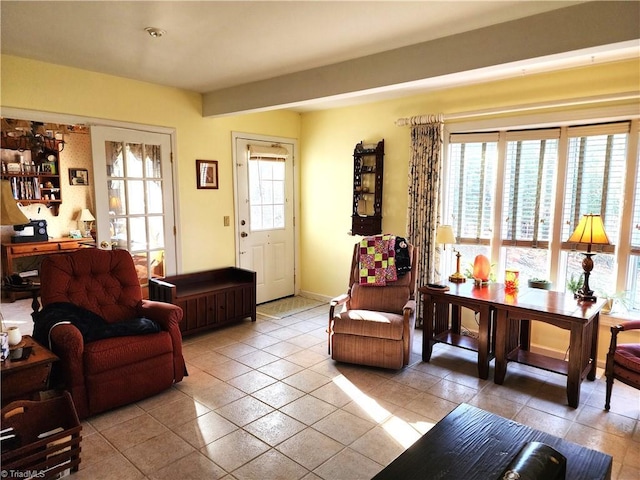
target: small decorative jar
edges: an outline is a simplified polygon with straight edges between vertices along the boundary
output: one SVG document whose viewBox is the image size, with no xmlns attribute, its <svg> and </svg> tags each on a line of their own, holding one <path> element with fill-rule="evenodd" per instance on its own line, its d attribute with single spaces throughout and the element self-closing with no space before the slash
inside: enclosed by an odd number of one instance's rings
<svg viewBox="0 0 640 480">
<path fill-rule="evenodd" d="M 513 293 L 518 291 L 519 285 L 519 271 L 514 269 L 505 269 L 505 291 L 508 293 Z"/>
</svg>

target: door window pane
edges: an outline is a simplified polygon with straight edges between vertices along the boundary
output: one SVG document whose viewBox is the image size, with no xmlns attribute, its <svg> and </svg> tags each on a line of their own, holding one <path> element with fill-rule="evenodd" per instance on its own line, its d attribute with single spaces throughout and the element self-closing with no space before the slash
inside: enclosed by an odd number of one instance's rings
<svg viewBox="0 0 640 480">
<path fill-rule="evenodd" d="M 162 169 L 160 151 L 160 145 L 145 145 L 145 173 L 146 177 L 153 178 L 162 178 Z"/>
<path fill-rule="evenodd" d="M 285 158 L 251 158 L 249 162 L 249 181 L 250 225 L 252 231 L 261 230 L 280 229 L 285 227 L 285 184 L 284 180 L 285 164 Z"/>
<path fill-rule="evenodd" d="M 140 180 L 129 180 L 127 183 L 127 188 L 128 210 L 129 214 L 145 214 L 145 203 L 144 182 Z"/>
<path fill-rule="evenodd" d="M 164 248 L 164 224 L 162 216 L 148 216 L 149 232 L 149 248 L 153 249 Z"/>
<path fill-rule="evenodd" d="M 143 177 L 143 166 L 142 162 L 143 156 L 143 144 L 135 144 L 127 143 L 126 146 L 126 175 L 129 177 Z"/>
<path fill-rule="evenodd" d="M 162 185 L 162 181 L 155 181 L 151 180 L 146 182 L 147 202 L 147 209 L 148 213 L 163 213 L 163 202 Z"/>
</svg>

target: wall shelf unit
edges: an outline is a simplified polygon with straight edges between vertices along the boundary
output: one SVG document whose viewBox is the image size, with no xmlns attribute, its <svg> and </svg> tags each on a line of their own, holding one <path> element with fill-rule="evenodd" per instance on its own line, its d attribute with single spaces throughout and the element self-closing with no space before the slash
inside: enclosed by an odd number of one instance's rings
<svg viewBox="0 0 640 480">
<path fill-rule="evenodd" d="M 352 227 L 351 234 L 356 235 L 368 236 L 382 233 L 382 200 L 384 156 L 384 140 L 380 140 L 377 144 L 367 145 L 360 142 L 354 147 L 353 194 Z"/>
<path fill-rule="evenodd" d="M 23 150 L 17 138 L 2 135 L 0 146 L 4 151 L 0 174 L 2 179 L 9 180 L 12 190 L 15 199 L 24 205 L 33 204 L 43 204 L 50 208 L 53 215 L 57 216 L 62 199 L 59 157 L 59 147 L 62 142 L 53 138 L 49 139 L 37 150 Z"/>
</svg>

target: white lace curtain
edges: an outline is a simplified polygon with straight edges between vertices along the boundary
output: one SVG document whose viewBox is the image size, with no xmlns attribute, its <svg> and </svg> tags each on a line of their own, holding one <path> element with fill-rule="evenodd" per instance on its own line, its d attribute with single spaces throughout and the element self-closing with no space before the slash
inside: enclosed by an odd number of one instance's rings
<svg viewBox="0 0 640 480">
<path fill-rule="evenodd" d="M 441 275 L 439 270 L 440 258 L 440 248 L 435 241 L 437 226 L 440 222 L 440 217 L 443 137 L 443 122 L 441 116 L 422 116 L 408 119 L 411 126 L 411 156 L 409 164 L 409 201 L 407 223 L 407 230 L 408 240 L 418 248 L 418 285 L 422 286 L 428 283 L 439 282 Z M 417 325 L 422 325 L 422 302 L 417 302 L 417 309 L 416 319 Z M 424 119 L 424 123 L 415 124 Z"/>
</svg>

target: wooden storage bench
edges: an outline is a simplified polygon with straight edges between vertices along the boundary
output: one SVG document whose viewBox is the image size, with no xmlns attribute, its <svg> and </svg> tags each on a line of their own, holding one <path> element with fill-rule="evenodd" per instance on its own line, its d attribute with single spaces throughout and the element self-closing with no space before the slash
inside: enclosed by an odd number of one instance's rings
<svg viewBox="0 0 640 480">
<path fill-rule="evenodd" d="M 224 268 L 166 277 L 160 279 L 152 277 L 149 281 L 149 299 L 179 305 L 184 310 L 184 318 L 180 325 L 180 329 L 183 335 L 188 335 L 223 326 L 251 316 L 252 321 L 256 321 L 256 273 L 252 271 L 233 267 Z"/>
</svg>

